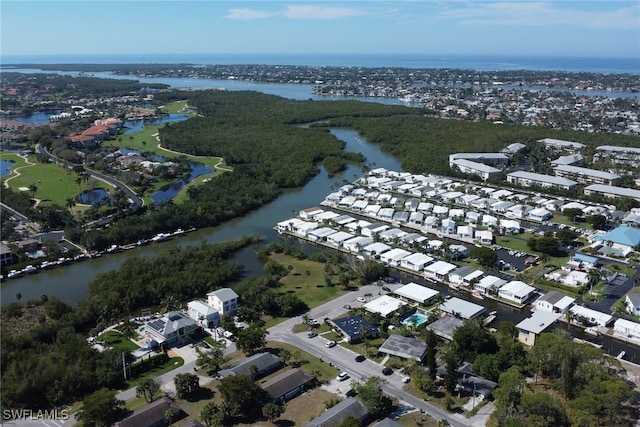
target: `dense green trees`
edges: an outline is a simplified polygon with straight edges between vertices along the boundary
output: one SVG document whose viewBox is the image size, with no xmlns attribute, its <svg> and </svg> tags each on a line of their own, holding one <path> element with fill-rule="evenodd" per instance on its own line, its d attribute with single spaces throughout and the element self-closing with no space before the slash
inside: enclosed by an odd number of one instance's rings
<svg viewBox="0 0 640 427">
<path fill-rule="evenodd" d="M 184 373 L 182 374 L 177 374 L 174 378 L 174 383 L 176 391 L 176 396 L 181 399 L 185 399 L 189 400 L 200 390 L 199 379 L 197 375 L 189 373 Z"/>
<path fill-rule="evenodd" d="M 361 401 L 369 413 L 374 416 L 379 416 L 389 412 L 393 404 L 391 398 L 384 394 L 381 388 L 385 381 L 381 378 L 376 376 L 368 378 L 364 383 L 353 382 L 352 387 L 358 394 Z"/>
<path fill-rule="evenodd" d="M 83 400 L 83 404 L 76 417 L 77 420 L 82 422 L 82 425 L 88 427 L 103 427 L 111 425 L 115 421 L 124 414 L 124 402 L 115 397 L 115 392 L 107 389 L 100 389 L 89 395 Z"/>
</svg>

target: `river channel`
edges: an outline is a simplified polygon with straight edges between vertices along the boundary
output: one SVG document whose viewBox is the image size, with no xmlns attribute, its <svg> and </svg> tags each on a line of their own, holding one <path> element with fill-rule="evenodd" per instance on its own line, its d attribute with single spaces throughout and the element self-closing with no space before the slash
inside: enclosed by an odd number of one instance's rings
<svg viewBox="0 0 640 427">
<path fill-rule="evenodd" d="M 287 191 L 274 201 L 240 218 L 235 219 L 220 226 L 198 230 L 175 239 L 104 256 L 8 281 L 3 283 L 0 292 L 2 305 L 15 301 L 16 293 L 20 292 L 23 300 L 35 299 L 44 294 L 58 297 L 71 305 L 86 298 L 88 285 L 98 274 L 118 268 L 126 260 L 133 257 L 153 257 L 173 247 L 197 244 L 203 241 L 214 243 L 232 240 L 245 236 L 261 235 L 267 243 L 281 238 L 273 229 L 277 222 L 287 219 L 301 210 L 318 205 L 332 190 L 333 184 L 342 184 L 343 180 L 352 181 L 361 175 L 361 166 L 351 164 L 344 172 L 330 178 L 324 169 L 302 188 Z M 331 129 L 332 134 L 345 142 L 345 150 L 359 152 L 366 156 L 366 163 L 392 170 L 402 171 L 400 160 L 383 152 L 375 145 L 370 143 L 356 132 L 348 129 Z M 271 93 L 294 99 L 315 98 L 308 93 L 309 88 L 303 88 L 299 85 L 280 85 L 254 84 L 246 82 L 225 82 L 234 84 L 233 90 L 256 90 L 266 93 Z M 490 311 L 498 311 L 498 321 L 510 321 L 517 323 L 531 314 L 527 309 L 519 310 L 491 300 L 485 300 L 481 303 Z M 607 352 L 616 356 L 622 350 L 626 351 L 625 360 L 640 362 L 640 348 L 602 336 L 600 341 Z M 234 260 L 244 265 L 244 276 L 261 275 L 262 267 L 256 258 L 255 247 L 250 247 L 238 253 Z M 156 82 L 164 82 L 174 87 L 212 87 L 213 82 L 194 79 L 147 79 Z M 405 282 L 415 281 L 448 293 L 448 289 L 422 281 L 418 278 L 396 276 Z M 588 340 L 580 329 L 570 327 L 570 334 Z M 309 251 L 317 248 L 301 243 Z M 384 100 L 374 98 L 364 100 L 380 102 Z M 567 329 L 565 323 L 559 322 L 557 326 Z M 284 93 L 279 93 L 275 86 L 282 88 Z"/>
</svg>

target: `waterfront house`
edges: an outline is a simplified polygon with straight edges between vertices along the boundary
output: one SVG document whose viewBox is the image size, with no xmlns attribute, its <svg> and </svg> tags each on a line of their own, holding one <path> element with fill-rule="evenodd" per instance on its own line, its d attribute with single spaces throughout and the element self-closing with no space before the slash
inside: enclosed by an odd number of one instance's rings
<svg viewBox="0 0 640 427">
<path fill-rule="evenodd" d="M 453 264 L 440 260 L 425 267 L 424 272 L 424 277 L 435 279 L 440 281 L 445 280 L 450 272 L 457 268 L 457 266 Z"/>
<path fill-rule="evenodd" d="M 420 212 L 412 212 L 409 218 L 409 224 L 418 226 L 422 226 L 424 221 L 424 214 Z"/>
<path fill-rule="evenodd" d="M 329 227 L 320 227 L 309 231 L 307 234 L 308 239 L 313 242 L 325 242 L 328 236 L 337 233 L 337 230 L 333 229 Z"/>
<path fill-rule="evenodd" d="M 343 247 L 349 251 L 353 253 L 360 253 L 361 249 L 375 242 L 372 238 L 363 236 L 357 236 L 347 240 L 343 243 Z"/>
<path fill-rule="evenodd" d="M 442 233 L 449 234 L 454 234 L 456 230 L 457 226 L 455 222 L 455 221 L 452 220 L 447 218 L 442 220 L 441 225 L 441 229 Z"/>
<path fill-rule="evenodd" d="M 400 260 L 400 266 L 413 271 L 420 272 L 430 263 L 434 260 L 434 258 L 422 253 L 414 253 Z"/>
<path fill-rule="evenodd" d="M 640 315 L 640 293 L 629 293 L 625 295 L 625 303 L 626 311 L 632 315 L 636 315 L 636 316 Z"/>
<path fill-rule="evenodd" d="M 229 288 L 222 288 L 208 293 L 207 298 L 208 304 L 218 311 L 223 316 L 232 317 L 237 313 L 238 305 L 238 296 L 236 292 Z"/>
<path fill-rule="evenodd" d="M 574 305 L 570 307 L 569 311 L 573 320 L 584 325 L 584 324 L 593 325 L 604 327 L 608 325 L 613 320 L 613 316 L 608 314 L 604 313 L 578 305 Z"/>
<path fill-rule="evenodd" d="M 511 281 L 501 287 L 498 292 L 498 297 L 515 302 L 519 304 L 525 303 L 535 292 L 535 288 L 524 283 L 520 281 Z"/>
<path fill-rule="evenodd" d="M 346 232 L 341 231 L 336 233 L 331 234 L 326 237 L 327 244 L 331 245 L 335 247 L 342 247 L 343 243 L 355 237 L 353 234 Z"/>
<path fill-rule="evenodd" d="M 496 295 L 499 288 L 500 288 L 507 283 L 506 280 L 500 278 L 492 275 L 488 275 L 481 278 L 478 282 L 473 285 L 473 289 L 481 293 L 481 294 Z"/>
<path fill-rule="evenodd" d="M 316 215 L 325 212 L 324 210 L 318 207 L 312 207 L 300 211 L 298 216 L 302 219 L 307 220 L 311 220 Z"/>
<path fill-rule="evenodd" d="M 562 316 L 556 313 L 552 313 L 547 311 L 536 311 L 529 317 L 525 319 L 516 325 L 518 332 L 518 340 L 524 344 L 529 346 L 533 346 L 537 337 L 546 330 Z"/>
<path fill-rule="evenodd" d="M 410 282 L 394 291 L 394 294 L 402 298 L 409 300 L 414 301 L 420 304 L 426 304 L 438 295 L 439 295 L 439 292 L 430 288 L 421 285 L 414 282 Z"/>
<path fill-rule="evenodd" d="M 563 294 L 557 291 L 549 291 L 538 299 L 535 303 L 535 306 L 537 310 L 549 312 L 559 314 L 565 314 L 569 309 L 571 305 L 575 302 L 575 298 L 570 297 Z"/>
<path fill-rule="evenodd" d="M 486 309 L 482 306 L 457 297 L 453 297 L 440 304 L 439 308 L 441 312 L 461 319 L 467 320 L 476 318 L 485 313 Z"/>
<path fill-rule="evenodd" d="M 624 319 L 619 319 L 614 322 L 614 336 L 618 335 L 628 339 L 637 340 L 635 341 L 640 342 L 640 323 L 635 322 Z"/>
<path fill-rule="evenodd" d="M 446 315 L 435 321 L 427 325 L 426 328 L 427 330 L 431 330 L 438 336 L 447 340 L 452 341 L 455 330 L 463 326 L 465 321 L 456 317 Z"/>
<path fill-rule="evenodd" d="M 412 254 L 412 252 L 399 248 L 395 248 L 381 254 L 380 257 L 381 262 L 392 267 L 398 267 L 400 264 L 402 259 Z"/>
<path fill-rule="evenodd" d="M 476 281 L 483 275 L 483 272 L 474 268 L 470 266 L 462 266 L 449 273 L 448 278 L 449 282 L 455 284 L 465 286 L 470 286 L 471 282 Z"/>
<path fill-rule="evenodd" d="M 379 255 L 391 249 L 391 246 L 388 245 L 381 242 L 375 242 L 362 248 L 362 253 L 370 257 L 375 257 L 373 256 Z"/>
</svg>

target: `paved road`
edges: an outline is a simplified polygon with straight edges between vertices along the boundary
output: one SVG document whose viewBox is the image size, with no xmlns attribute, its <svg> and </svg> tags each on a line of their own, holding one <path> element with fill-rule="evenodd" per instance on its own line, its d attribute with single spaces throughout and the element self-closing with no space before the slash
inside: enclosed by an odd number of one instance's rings
<svg viewBox="0 0 640 427">
<path fill-rule="evenodd" d="M 368 359 L 363 362 L 355 362 L 356 353 L 340 345 L 330 348 L 325 347 L 327 340 L 320 335 L 309 339 L 306 332 L 293 333 L 292 328 L 303 321 L 300 316 L 283 322 L 269 329 L 268 340 L 273 341 L 285 342 L 300 348 L 336 367 L 336 374 L 341 371 L 345 371 L 353 378 L 363 382 L 373 376 L 379 376 L 386 380 L 383 390 L 387 393 L 437 419 L 445 419 L 453 426 L 484 426 L 488 416 L 482 415 L 476 418 L 468 419 L 462 415 L 449 413 L 433 405 L 410 394 L 403 390 L 403 380 L 405 376 L 395 372 L 389 376 L 382 376 L 383 365 Z M 343 305 L 348 304 L 353 307 L 363 305 L 357 301 L 357 297 L 369 294 L 377 296 L 379 289 L 376 285 L 370 285 L 361 288 L 357 291 L 346 294 L 311 310 L 309 314 L 311 318 L 321 320 L 327 317 L 333 318 L 346 313 Z M 394 288 L 401 285 L 390 285 Z"/>
</svg>

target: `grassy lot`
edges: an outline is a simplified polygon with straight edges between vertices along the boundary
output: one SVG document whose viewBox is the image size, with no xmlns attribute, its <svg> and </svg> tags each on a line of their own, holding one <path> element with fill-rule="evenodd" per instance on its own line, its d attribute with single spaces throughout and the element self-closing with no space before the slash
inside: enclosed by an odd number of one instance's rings
<svg viewBox="0 0 640 427">
<path fill-rule="evenodd" d="M 185 100 L 183 101 L 177 101 L 161 107 L 161 109 L 164 113 L 171 114 L 180 113 L 184 113 L 186 109 L 188 109 L 187 101 Z"/>
<path fill-rule="evenodd" d="M 291 266 L 289 274 L 280 280 L 283 286 L 277 289 L 281 294 L 294 293 L 311 308 L 318 306 L 335 298 L 345 293 L 340 287 L 336 286 L 331 287 L 324 284 L 323 278 L 324 264 L 308 260 L 300 260 L 293 257 L 282 254 L 272 254 L 271 259 L 287 267 Z M 266 327 L 270 327 L 287 319 L 285 318 L 271 318 L 266 320 Z"/>
<path fill-rule="evenodd" d="M 124 389 L 129 389 L 135 387 L 143 381 L 147 379 L 152 379 L 171 371 L 183 365 L 185 361 L 179 357 L 171 357 L 168 361 L 163 364 L 145 372 L 144 374 L 132 380 L 126 382 Z"/>
<path fill-rule="evenodd" d="M 398 423 L 405 427 L 438 427 L 438 420 L 435 419 L 426 414 L 422 414 L 419 410 L 411 413 L 404 415 L 397 420 Z"/>
<path fill-rule="evenodd" d="M 128 351 L 134 351 L 140 347 L 130 340 L 126 338 L 119 332 L 114 330 L 110 330 L 99 336 L 97 338 L 98 341 L 104 341 L 106 345 L 112 347 L 119 352 Z"/>
<path fill-rule="evenodd" d="M 366 357 L 379 363 L 384 358 L 385 354 L 380 353 L 376 350 L 386 341 L 382 338 L 378 338 L 373 340 L 369 340 L 367 346 L 369 352 L 365 351 L 365 344 L 363 343 L 351 344 L 346 342 L 342 342 L 339 344 L 359 354 L 365 355 Z M 324 335 L 329 339 L 328 336 Z"/>
</svg>

